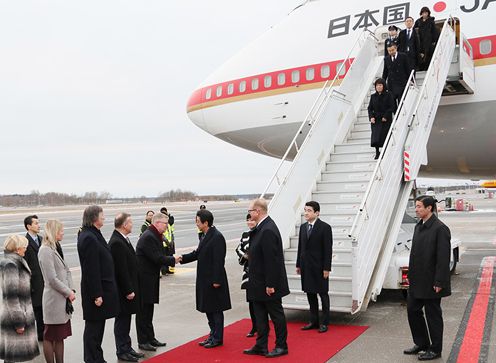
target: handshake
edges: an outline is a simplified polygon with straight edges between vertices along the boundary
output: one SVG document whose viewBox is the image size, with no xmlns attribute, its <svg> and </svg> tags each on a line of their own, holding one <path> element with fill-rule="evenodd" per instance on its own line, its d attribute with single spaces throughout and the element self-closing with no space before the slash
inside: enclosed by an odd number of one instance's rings
<svg viewBox="0 0 496 363">
<path fill-rule="evenodd" d="M 178 264 L 182 262 L 182 255 L 174 255 L 175 263 Z"/>
</svg>

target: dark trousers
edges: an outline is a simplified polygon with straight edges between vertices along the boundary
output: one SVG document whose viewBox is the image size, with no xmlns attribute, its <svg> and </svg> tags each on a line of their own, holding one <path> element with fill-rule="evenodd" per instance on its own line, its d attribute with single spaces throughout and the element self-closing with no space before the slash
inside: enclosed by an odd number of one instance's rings
<svg viewBox="0 0 496 363">
<path fill-rule="evenodd" d="M 443 337 L 443 322 L 441 304 L 441 298 L 433 299 L 417 299 L 408 294 L 407 307 L 408 319 L 410 328 L 414 343 L 421 348 L 428 348 L 437 353 L 442 353 Z M 424 313 L 423 308 L 425 308 L 425 319 L 424 317 Z"/>
<path fill-rule="evenodd" d="M 43 340 L 44 327 L 42 306 L 35 306 L 37 307 L 33 307 L 36 322 L 37 336 L 37 337 L 39 341 Z"/>
<path fill-rule="evenodd" d="M 105 320 L 94 321 L 86 320 L 85 325 L 83 336 L 84 358 L 84 363 L 101 363 L 105 362 L 103 355 L 103 351 L 101 346 L 103 339 L 105 328 Z"/>
<path fill-rule="evenodd" d="M 250 301 L 249 304 L 249 308 L 250 316 L 252 324 L 252 331 L 256 331 L 257 329 L 256 318 L 254 309 L 253 304 L 254 303 Z"/>
<path fill-rule="evenodd" d="M 220 311 L 216 312 L 206 313 L 207 318 L 208 320 L 208 324 L 210 328 L 210 337 L 213 342 L 223 342 L 224 319 L 224 316 L 223 311 Z"/>
<path fill-rule="evenodd" d="M 114 332 L 116 348 L 116 354 L 119 355 L 131 352 L 130 351 L 132 350 L 130 334 L 131 322 L 132 314 L 120 314 L 115 318 L 114 327 Z"/>
<path fill-rule="evenodd" d="M 310 315 L 311 317 L 310 322 L 315 325 L 319 325 L 319 307 L 318 302 L 317 293 L 307 293 L 307 297 L 310 307 Z M 319 293 L 322 305 L 322 311 L 323 315 L 322 324 L 325 325 L 329 325 L 330 317 L 330 301 L 328 293 Z"/>
<path fill-rule="evenodd" d="M 256 346 L 260 349 L 268 349 L 268 336 L 270 328 L 269 326 L 268 317 L 270 317 L 274 325 L 276 337 L 276 347 L 279 348 L 287 349 L 287 331 L 286 320 L 281 299 L 276 300 L 259 302 L 258 300 L 253 302 L 257 325 L 257 333 Z"/>
<path fill-rule="evenodd" d="M 138 342 L 140 344 L 144 344 L 149 343 L 156 338 L 155 337 L 153 323 L 154 308 L 154 304 L 146 304 L 142 303 L 141 308 L 136 317 L 136 322 Z"/>
</svg>

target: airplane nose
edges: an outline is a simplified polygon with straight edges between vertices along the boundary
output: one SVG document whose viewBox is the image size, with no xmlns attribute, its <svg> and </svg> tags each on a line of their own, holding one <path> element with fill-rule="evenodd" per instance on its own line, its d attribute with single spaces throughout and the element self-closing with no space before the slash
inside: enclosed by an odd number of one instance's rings
<svg viewBox="0 0 496 363">
<path fill-rule="evenodd" d="M 188 100 L 187 107 L 187 113 L 190 120 L 196 125 L 202 129 L 208 132 L 206 125 L 204 120 L 203 111 L 201 107 L 202 99 L 202 95 L 201 88 L 193 92 L 190 96 Z"/>
</svg>

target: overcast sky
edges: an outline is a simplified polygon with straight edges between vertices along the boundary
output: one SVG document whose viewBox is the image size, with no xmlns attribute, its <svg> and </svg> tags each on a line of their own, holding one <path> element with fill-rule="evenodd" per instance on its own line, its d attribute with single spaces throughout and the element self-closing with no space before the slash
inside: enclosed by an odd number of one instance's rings
<svg viewBox="0 0 496 363">
<path fill-rule="evenodd" d="M 173 188 L 187 189 L 200 193 L 258 193 L 263 189 L 275 167 L 277 160 L 244 150 L 219 140 L 203 131 L 190 122 L 185 111 L 187 99 L 196 86 L 227 59 L 290 12 L 301 0 L 209 0 L 155 1 L 91 0 L 77 2 L 63 0 L 25 1 L 0 1 L 0 118 L 1 132 L 0 155 L 0 194 L 59 191 L 80 194 L 86 191 L 107 191 L 116 196 L 152 196 Z"/>
</svg>

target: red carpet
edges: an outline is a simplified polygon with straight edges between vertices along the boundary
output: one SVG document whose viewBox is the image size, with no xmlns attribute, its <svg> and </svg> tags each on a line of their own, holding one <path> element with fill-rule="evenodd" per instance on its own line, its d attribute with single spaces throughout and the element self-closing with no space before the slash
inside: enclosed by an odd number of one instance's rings
<svg viewBox="0 0 496 363">
<path fill-rule="evenodd" d="M 164 362 L 168 363 L 187 362 L 199 363 L 246 362 L 270 362 L 274 361 L 278 363 L 286 362 L 297 363 L 318 363 L 325 362 L 363 333 L 369 327 L 365 326 L 331 325 L 328 332 L 321 334 L 316 330 L 304 331 L 299 330 L 305 323 L 288 323 L 288 341 L 289 355 L 269 360 L 262 356 L 251 356 L 243 354 L 242 351 L 254 345 L 256 338 L 245 338 L 246 333 L 251 329 L 251 320 L 244 319 L 225 327 L 224 333 L 224 345 L 216 348 L 206 349 L 197 344 L 206 337 L 201 337 L 169 351 L 146 360 L 147 363 L 158 363 Z M 275 338 L 272 323 L 269 339 L 269 350 L 273 349 Z"/>
</svg>

